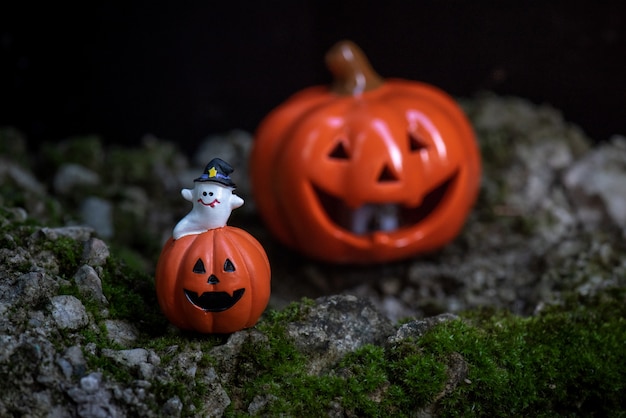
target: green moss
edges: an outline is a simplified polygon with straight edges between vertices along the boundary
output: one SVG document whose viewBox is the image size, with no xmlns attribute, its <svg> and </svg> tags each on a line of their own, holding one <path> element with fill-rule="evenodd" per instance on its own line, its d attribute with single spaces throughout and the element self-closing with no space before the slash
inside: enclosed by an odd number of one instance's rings
<svg viewBox="0 0 626 418">
<path fill-rule="evenodd" d="M 59 268 L 59 275 L 64 278 L 69 279 L 74 275 L 81 264 L 81 260 L 84 247 L 83 243 L 68 237 L 60 236 L 54 240 L 45 240 L 42 244 L 42 250 L 47 251 L 51 251 L 54 255 L 57 261 Z"/>
<path fill-rule="evenodd" d="M 239 362 L 235 374 L 234 388 L 229 389 L 241 398 L 240 410 L 233 408 L 228 412 L 233 415 L 244 412 L 249 404 L 258 396 L 268 396 L 272 399 L 263 411 L 265 415 L 274 416 L 285 413 L 292 416 L 314 416 L 321 410 L 327 408 L 329 403 L 341 389 L 341 381 L 338 377 L 328 376 L 317 377 L 308 375 L 305 369 L 306 359 L 295 347 L 285 334 L 275 331 L 268 335 L 269 339 L 267 343 L 263 342 L 251 343 L 244 347 L 238 357 Z"/>
<path fill-rule="evenodd" d="M 472 313 L 470 322 L 455 321 L 444 323 L 425 335 L 418 343 L 425 353 L 440 357 L 458 351 L 469 364 L 468 384 L 463 385 L 440 402 L 440 414 L 462 416 L 480 414 L 491 416 L 532 416 L 560 414 L 571 415 L 608 415 L 626 409 L 626 401 L 622 395 L 626 387 L 626 370 L 615 365 L 626 364 L 626 352 L 622 349 L 626 339 L 625 309 L 623 296 L 591 306 L 569 304 L 566 308 L 553 308 L 537 316 L 524 318 L 505 313 Z"/>
<path fill-rule="evenodd" d="M 115 257 L 111 257 L 106 264 L 102 280 L 103 292 L 109 302 L 109 311 L 111 319 L 120 319 L 129 321 L 148 334 L 154 337 L 162 335 L 168 323 L 160 310 L 157 299 L 152 276 L 143 271 L 132 269 Z"/>
<path fill-rule="evenodd" d="M 157 405 L 154 405 L 155 409 L 159 405 L 176 396 L 181 400 L 185 400 L 188 396 L 192 395 L 189 390 L 188 386 L 185 381 L 189 378 L 181 374 L 169 380 L 159 379 L 155 379 L 152 383 L 151 391 L 153 392 L 157 401 Z M 183 416 L 190 416 L 188 404 L 184 402 L 184 412 Z"/>
<path fill-rule="evenodd" d="M 85 357 L 90 370 L 98 370 L 111 379 L 115 381 L 129 386 L 134 380 L 138 379 L 137 370 L 131 370 L 130 368 L 121 366 L 119 363 L 105 356 L 85 353 Z"/>
<path fill-rule="evenodd" d="M 615 365 L 626 364 L 626 319 L 625 291 L 616 289 L 592 300 L 573 299 L 563 306 L 550 308 L 535 317 L 519 317 L 506 312 L 476 311 L 466 314 L 463 320 L 445 322 L 434 327 L 418 340 L 405 340 L 393 346 L 366 346 L 346 356 L 334 370 L 321 376 L 310 376 L 305 367 L 307 361 L 285 334 L 285 326 L 290 318 L 298 318 L 305 306 L 295 304 L 280 312 L 270 311 L 258 327 L 269 339 L 245 346 L 239 359 L 234 387 L 226 389 L 242 401 L 227 411 L 232 416 L 245 413 L 249 404 L 259 395 L 270 399 L 262 412 L 267 415 L 318 416 L 334 407 L 354 416 L 407 416 L 434 403 L 435 412 L 443 416 L 494 416 L 615 415 L 626 408 L 626 401 L 622 395 L 626 389 L 626 370 Z M 459 379 L 449 394 L 442 396 L 450 375 L 451 358 L 460 356 L 468 364 L 467 376 Z"/>
<path fill-rule="evenodd" d="M 304 320 L 310 308 L 315 305 L 315 300 L 308 298 L 303 298 L 298 302 L 293 302 L 281 310 L 270 309 L 265 312 L 258 326 L 261 331 L 270 332 L 273 330 L 284 330 L 285 325 L 289 323 Z"/>
<path fill-rule="evenodd" d="M 441 390 L 445 381 L 445 364 L 421 353 L 414 344 L 400 344 L 399 346 L 386 348 L 371 346 L 365 346 L 344 358 L 340 365 L 343 373 L 347 376 L 341 386 L 346 390 L 341 398 L 341 405 L 349 412 L 358 416 L 378 416 L 389 414 L 396 416 L 401 416 L 427 405 Z"/>
<path fill-rule="evenodd" d="M 313 302 L 305 299 L 302 303 L 293 303 L 282 311 L 269 311 L 257 327 L 268 337 L 267 341 L 257 341 L 244 346 L 239 356 L 234 388 L 229 388 L 242 399 L 241 406 L 232 405 L 228 412 L 232 417 L 245 412 L 248 405 L 259 395 L 270 399 L 262 412 L 271 416 L 285 414 L 291 416 L 318 416 L 335 405 L 358 416 L 377 416 L 387 413 L 401 414 L 426 404 L 440 391 L 445 381 L 445 363 L 424 355 L 415 344 L 403 344 L 392 349 L 368 345 L 345 357 L 334 372 L 319 376 L 310 375 L 306 367 L 307 360 L 286 335 L 285 327 L 289 322 L 301 320 Z"/>
<path fill-rule="evenodd" d="M 287 336 L 285 327 L 287 323 L 303 318 L 312 303 L 309 299 L 299 303 L 293 303 L 281 311 L 273 310 L 267 311 L 257 327 L 261 331 L 267 336 L 267 341 L 254 341 L 243 346 L 238 358 L 237 367 L 233 374 L 235 380 L 232 387 L 227 389 L 242 400 L 235 405 L 231 405 L 227 411 L 227 416 L 236 416 L 243 413 L 256 396 L 269 396 L 274 399 L 262 413 L 271 415 L 287 411 L 295 416 L 306 416 L 320 409 L 320 405 L 324 405 L 327 397 L 337 392 L 338 388 L 334 385 L 339 379 L 330 377 L 318 378 L 307 375 L 305 368 L 306 360 Z"/>
</svg>

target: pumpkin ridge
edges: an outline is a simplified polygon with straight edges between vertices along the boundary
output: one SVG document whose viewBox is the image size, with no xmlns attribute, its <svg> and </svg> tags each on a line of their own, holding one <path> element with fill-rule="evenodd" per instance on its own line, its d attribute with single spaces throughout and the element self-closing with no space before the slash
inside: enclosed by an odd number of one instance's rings
<svg viewBox="0 0 626 418">
<path fill-rule="evenodd" d="M 235 227 L 228 227 L 233 236 L 237 236 L 243 245 L 235 245 L 236 249 L 241 257 L 245 257 L 250 260 L 254 260 L 254 264 L 262 263 L 266 270 L 256 269 L 251 271 L 248 267 L 248 263 L 246 263 L 246 272 L 249 278 L 250 298 L 252 298 L 248 309 L 247 320 L 245 327 L 250 327 L 254 325 L 265 309 L 269 300 L 271 281 L 271 270 L 270 265 L 264 250 L 260 243 L 250 234 L 246 231 Z M 267 274 L 267 284 L 263 279 L 264 274 Z M 232 241 L 232 237 L 228 238 Z"/>
<path fill-rule="evenodd" d="M 253 244 L 247 239 L 251 235 L 244 231 L 238 228 L 233 227 L 229 227 L 234 236 L 238 236 L 240 238 L 246 238 L 245 240 L 242 240 L 244 246 L 248 246 L 248 244 L 252 244 L 249 248 L 242 248 L 242 245 L 234 244 L 232 239 L 229 235 L 228 239 L 240 258 L 246 257 L 249 258 L 253 258 L 250 250 L 255 251 L 254 258 L 258 257 L 261 253 L 256 245 Z M 250 279 L 250 289 L 253 296 L 256 292 L 256 280 Z M 245 266 L 248 277 L 254 277 L 254 272 L 250 271 L 246 262 Z"/>
</svg>

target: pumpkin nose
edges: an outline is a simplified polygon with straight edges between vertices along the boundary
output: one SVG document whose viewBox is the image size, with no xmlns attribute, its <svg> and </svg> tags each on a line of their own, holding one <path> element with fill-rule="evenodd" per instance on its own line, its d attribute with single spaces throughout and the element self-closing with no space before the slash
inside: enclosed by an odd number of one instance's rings
<svg viewBox="0 0 626 418">
<path fill-rule="evenodd" d="M 208 284 L 212 284 L 214 285 L 219 283 L 219 279 L 213 274 L 209 276 L 208 280 Z"/>
<path fill-rule="evenodd" d="M 398 181 L 398 177 L 388 164 L 385 164 L 380 173 L 378 177 L 378 182 L 393 182 Z"/>
</svg>

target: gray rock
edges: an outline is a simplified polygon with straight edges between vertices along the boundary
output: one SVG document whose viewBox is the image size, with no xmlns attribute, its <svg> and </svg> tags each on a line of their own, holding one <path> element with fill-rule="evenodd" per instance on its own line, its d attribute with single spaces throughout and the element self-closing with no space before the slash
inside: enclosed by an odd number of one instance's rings
<svg viewBox="0 0 626 418">
<path fill-rule="evenodd" d="M 270 403 L 278 399 L 275 395 L 267 394 L 265 395 L 259 395 L 255 396 L 251 402 L 248 407 L 248 412 L 251 416 L 255 416 L 262 412 L 265 407 Z"/>
<path fill-rule="evenodd" d="M 81 205 L 80 210 L 82 222 L 94 228 L 94 229 L 99 236 L 103 238 L 110 238 L 114 235 L 113 218 L 113 206 L 111 202 L 105 199 L 99 197 L 91 196 L 84 199 Z"/>
<path fill-rule="evenodd" d="M 483 150 L 484 168 L 482 188 L 493 210 L 497 215 L 516 218 L 532 217 L 534 222 L 540 224 L 543 231 L 543 240 L 550 240 L 549 245 L 560 240 L 576 226 L 569 215 L 573 211 L 567 200 L 563 198 L 563 187 L 560 183 L 560 174 L 589 149 L 589 142 L 580 129 L 572 124 L 565 123 L 558 111 L 548 106 L 536 106 L 524 99 L 486 96 L 472 103 L 470 112 Z"/>
<path fill-rule="evenodd" d="M 154 368 L 160 364 L 160 359 L 154 351 L 141 348 L 136 348 L 134 349 L 119 350 L 105 349 L 102 350 L 102 355 L 108 357 L 129 368 L 137 369 L 142 379 L 149 379 L 153 377 L 154 373 Z"/>
<path fill-rule="evenodd" d="M 42 272 L 30 272 L 20 276 L 17 280 L 16 286 L 11 290 L 13 303 L 18 303 L 24 306 L 31 307 L 44 300 L 53 296 L 56 292 L 58 288 L 58 283 L 46 274 Z"/>
<path fill-rule="evenodd" d="M 68 360 L 62 357 L 58 357 L 55 362 L 60 369 L 65 378 L 69 380 L 72 377 L 73 373 L 73 368 L 71 364 L 70 364 Z"/>
<path fill-rule="evenodd" d="M 212 348 L 209 353 L 216 360 L 219 365 L 218 371 L 220 380 L 224 385 L 230 384 L 236 377 L 234 374 L 238 363 L 237 358 L 244 345 L 267 344 L 268 340 L 267 336 L 255 329 L 248 329 L 239 331 L 230 335 L 226 343 Z"/>
<path fill-rule="evenodd" d="M 202 409 L 203 415 L 211 417 L 221 417 L 231 403 L 231 400 L 227 393 L 224 389 L 222 385 L 216 382 L 207 384 L 207 390 L 203 399 L 203 407 Z"/>
<path fill-rule="evenodd" d="M 24 208 L 16 207 L 14 208 L 8 208 L 9 219 L 10 219 L 15 222 L 22 223 L 20 222 L 25 222 L 28 218 L 28 213 Z M 9 220 L 4 220 L 7 221 Z"/>
<path fill-rule="evenodd" d="M 122 320 L 112 320 L 108 319 L 104 321 L 107 332 L 107 337 L 113 342 L 122 346 L 129 346 L 137 340 L 138 334 L 138 330 L 134 325 Z"/>
<path fill-rule="evenodd" d="M 84 250 L 82 258 L 83 262 L 93 267 L 103 266 L 106 262 L 110 255 L 109 249 L 106 243 L 100 239 L 96 238 L 90 238 L 85 244 Z"/>
<path fill-rule="evenodd" d="M 69 295 L 60 295 L 52 298 L 50 302 L 51 306 L 51 314 L 58 327 L 61 329 L 74 330 L 80 329 L 88 324 L 89 320 L 85 307 L 80 300 L 73 296 Z"/>
<path fill-rule="evenodd" d="M 123 416 L 127 415 L 113 402 L 111 392 L 104 387 L 101 373 L 92 373 L 80 379 L 80 383 L 78 387 L 74 387 L 68 390 L 67 393 L 77 405 L 77 414 L 82 418 L 106 418 Z"/>
<path fill-rule="evenodd" d="M 91 299 L 98 303 L 99 305 L 104 306 L 109 303 L 103 293 L 101 279 L 91 265 L 82 265 L 76 273 L 73 278 L 81 295 Z"/>
<path fill-rule="evenodd" d="M 198 363 L 201 359 L 203 353 L 198 349 L 191 349 L 189 350 L 185 350 L 178 354 L 173 360 L 170 364 L 183 374 L 191 378 L 195 378 L 198 368 Z"/>
<path fill-rule="evenodd" d="M 8 242 L 7 248 L 0 248 L 0 262 L 8 268 L 18 270 L 22 269 L 26 266 L 30 267 L 31 259 L 30 261 L 31 254 L 24 248 L 18 247 L 11 235 L 8 235 L 5 241 Z M 7 283 L 3 282 L 0 282 L 0 286 Z"/>
<path fill-rule="evenodd" d="M 22 189 L 26 192 L 37 196 L 41 196 L 45 195 L 45 186 L 37 180 L 31 172 L 25 169 L 15 162 L 3 157 L 0 157 L 0 182 L 12 182 Z"/>
<path fill-rule="evenodd" d="M 174 418 L 180 417 L 182 412 L 183 406 L 182 402 L 178 396 L 174 396 L 166 401 L 166 402 L 161 409 L 161 413 L 163 417 Z"/>
<path fill-rule="evenodd" d="M 65 358 L 73 368 L 77 375 L 82 375 L 86 367 L 86 361 L 81 348 L 78 346 L 69 346 L 63 354 L 63 358 Z"/>
<path fill-rule="evenodd" d="M 59 384 L 63 384 L 63 376 L 53 361 L 56 349 L 53 344 L 44 337 L 27 331 L 21 334 L 18 339 L 4 335 L 0 336 L 0 374 L 3 380 L 2 394 L 0 398 L 0 416 L 46 416 L 49 410 L 58 403 L 57 390 Z"/>
<path fill-rule="evenodd" d="M 53 184 L 54 190 L 61 195 L 68 195 L 78 187 L 94 187 L 100 185 L 100 176 L 95 172 L 81 165 L 73 163 L 67 163 L 69 164 L 64 164 L 59 168 L 54 177 Z"/>
<path fill-rule="evenodd" d="M 207 390 L 203 398 L 203 413 L 209 416 L 222 416 L 227 408 L 231 403 L 231 400 L 227 392 L 224 388 L 218 375 L 214 367 L 209 367 L 204 370 L 201 380 L 206 386 Z"/>
<path fill-rule="evenodd" d="M 394 335 L 390 336 L 387 340 L 387 344 L 396 344 L 409 338 L 418 339 L 424 335 L 424 333 L 433 327 L 444 322 L 460 319 L 457 315 L 447 313 L 432 317 L 411 321 L 400 326 Z"/>
<path fill-rule="evenodd" d="M 581 224 L 588 230 L 614 225 L 626 230 L 626 137 L 616 136 L 610 142 L 601 145 L 586 155 L 570 167 L 564 175 L 563 180 L 569 195 L 575 205 L 575 210 Z"/>
<path fill-rule="evenodd" d="M 86 241 L 90 238 L 94 231 L 94 229 L 88 226 L 67 226 L 63 227 L 50 228 L 48 227 L 41 228 L 38 232 L 39 235 L 53 241 L 57 239 L 61 236 L 73 239 L 79 241 Z"/>
<path fill-rule="evenodd" d="M 311 374 L 318 374 L 341 359 L 347 353 L 352 352 L 366 344 L 379 344 L 396 331 L 390 321 L 385 317 L 367 300 L 348 295 L 336 295 L 317 299 L 315 304 L 306 314 L 304 320 L 288 324 L 287 329 L 287 335 L 293 339 L 296 345 L 310 360 L 309 369 Z"/>
<path fill-rule="evenodd" d="M 236 365 L 236 359 L 245 343 L 253 341 L 256 335 L 263 335 L 257 332 L 249 333 L 247 329 L 231 335 L 227 343 L 213 348 L 210 353 L 216 360 L 216 364 L 220 364 L 221 370 L 219 376 L 214 367 L 201 368 L 198 363 L 204 355 L 200 348 L 192 344 L 183 351 L 176 354 L 165 368 L 169 375 L 180 376 L 184 379 L 197 379 L 206 389 L 202 394 L 201 410 L 195 411 L 194 415 L 203 416 L 221 416 L 232 401 L 223 386 L 231 380 L 233 369 Z M 167 355 L 178 351 L 179 346 L 173 346 L 166 350 Z"/>
<path fill-rule="evenodd" d="M 158 416 L 154 412 L 147 404 L 147 402 L 153 402 L 153 396 L 146 391 L 151 387 L 150 383 L 144 380 L 133 381 L 131 386 L 127 387 L 123 387 L 118 385 L 112 387 L 112 390 L 114 398 L 124 404 L 125 409 L 130 414 L 143 417 L 154 417 Z"/>
</svg>

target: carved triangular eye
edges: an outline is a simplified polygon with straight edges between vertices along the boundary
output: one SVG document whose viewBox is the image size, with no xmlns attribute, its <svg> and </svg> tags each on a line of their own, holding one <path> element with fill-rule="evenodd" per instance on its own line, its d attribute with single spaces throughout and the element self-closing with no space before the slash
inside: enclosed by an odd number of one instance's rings
<svg viewBox="0 0 626 418">
<path fill-rule="evenodd" d="M 224 264 L 224 271 L 227 272 L 233 272 L 236 270 L 234 265 L 231 260 L 227 258 Z"/>
<path fill-rule="evenodd" d="M 409 143 L 409 147 L 410 151 L 418 151 L 427 148 L 426 142 L 416 134 L 414 133 L 409 132 L 408 137 Z"/>
<path fill-rule="evenodd" d="M 347 149 L 346 146 L 343 141 L 339 141 L 329 154 L 329 157 L 335 159 L 349 159 L 349 154 Z"/>
<path fill-rule="evenodd" d="M 195 273 L 202 274 L 206 273 L 205 267 L 203 261 L 199 258 L 196 262 L 193 268 L 193 272 Z"/>
</svg>

